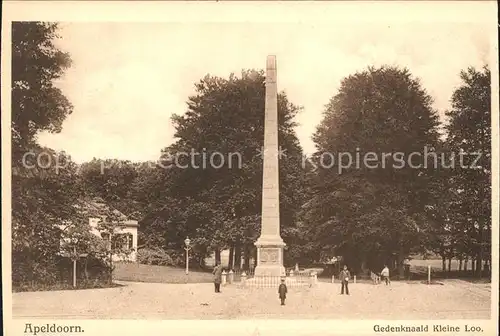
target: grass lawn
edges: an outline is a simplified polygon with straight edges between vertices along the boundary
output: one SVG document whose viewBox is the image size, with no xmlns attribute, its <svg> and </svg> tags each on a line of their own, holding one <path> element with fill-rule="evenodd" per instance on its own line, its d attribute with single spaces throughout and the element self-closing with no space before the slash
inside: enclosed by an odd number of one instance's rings
<svg viewBox="0 0 500 336">
<path fill-rule="evenodd" d="M 462 279 L 466 281 L 477 283 L 487 283 L 491 282 L 491 273 L 489 272 L 483 271 L 483 276 L 480 280 L 472 273 L 472 262 L 468 261 L 468 271 L 459 271 L 459 261 L 453 259 L 451 263 L 451 272 L 448 272 L 448 260 L 446 263 L 446 271 L 443 272 L 442 267 L 442 261 L 439 259 L 419 260 L 415 259 L 410 261 L 411 267 L 412 279 L 427 278 L 428 266 L 431 266 L 431 277 L 435 279 Z"/>
<path fill-rule="evenodd" d="M 165 266 L 157 266 L 132 263 L 116 263 L 113 278 L 115 280 L 138 282 L 163 283 L 183 284 L 188 283 L 209 283 L 213 281 L 213 277 L 210 272 L 194 271 L 189 271 L 188 275 L 185 274 L 185 269 Z"/>
<path fill-rule="evenodd" d="M 190 270 L 188 275 L 185 274 L 185 269 L 176 267 L 147 265 L 132 263 L 115 263 L 114 280 L 137 282 L 162 283 L 182 284 L 191 283 L 210 283 L 214 280 L 210 271 Z M 466 279 L 471 278 L 471 275 L 458 272 L 458 260 L 452 260 L 452 273 L 450 274 L 441 272 L 441 260 L 437 259 L 432 259 L 424 260 L 414 259 L 410 261 L 411 267 L 412 279 L 416 280 L 421 278 L 426 280 L 427 276 L 427 266 L 430 265 L 432 269 L 432 278 L 461 278 Z M 319 281 L 330 282 L 332 277 L 323 275 Z M 358 276 L 358 281 L 369 283 L 371 280 Z M 235 281 L 238 281 L 238 275 L 235 275 Z M 471 265 L 469 265 L 469 270 L 471 269 Z"/>
<path fill-rule="evenodd" d="M 441 271 L 442 269 L 442 260 L 440 259 L 429 259 L 425 260 L 421 259 L 412 259 L 410 262 L 411 267 L 414 268 L 420 268 L 424 267 L 426 268 L 430 265 L 432 270 L 435 271 Z M 459 267 L 459 261 L 455 259 L 452 259 L 451 266 L 451 270 L 454 271 L 458 271 Z M 469 270 L 472 268 L 472 261 L 469 260 L 467 265 Z M 446 268 L 448 268 L 448 261 L 446 261 Z"/>
</svg>

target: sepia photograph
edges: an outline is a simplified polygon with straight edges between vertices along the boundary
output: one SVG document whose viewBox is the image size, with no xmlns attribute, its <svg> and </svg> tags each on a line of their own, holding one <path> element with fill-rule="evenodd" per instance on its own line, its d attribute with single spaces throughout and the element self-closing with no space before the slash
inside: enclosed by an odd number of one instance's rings
<svg viewBox="0 0 500 336">
<path fill-rule="evenodd" d="M 134 3 L 110 4 L 92 19 L 92 9 L 99 11 L 98 3 L 60 7 L 59 19 L 30 10 L 27 19 L 17 19 L 12 5 L 8 24 L 4 21 L 2 67 L 2 279 L 12 320 L 12 335 L 70 335 L 95 333 L 73 320 L 280 320 L 332 320 L 330 334 L 343 319 L 354 323 L 351 331 L 341 329 L 344 334 L 356 334 L 356 320 L 374 320 L 364 330 L 365 334 L 394 333 L 496 335 L 498 288 L 498 42 L 494 2 L 407 3 L 403 6 L 394 1 L 372 6 L 375 13 L 388 13 L 375 19 L 358 7 L 341 2 L 309 3 L 310 8 L 329 5 L 318 18 L 290 2 L 281 19 L 258 5 L 232 3 L 218 21 L 219 3 L 178 4 L 171 13 L 163 2 L 149 3 L 158 16 L 133 16 Z M 179 17 L 180 9 L 197 13 Z M 127 16 L 113 10 L 128 7 Z M 251 328 L 243 334 L 261 334 Z M 63 7 L 75 12 L 62 15 Z"/>
</svg>

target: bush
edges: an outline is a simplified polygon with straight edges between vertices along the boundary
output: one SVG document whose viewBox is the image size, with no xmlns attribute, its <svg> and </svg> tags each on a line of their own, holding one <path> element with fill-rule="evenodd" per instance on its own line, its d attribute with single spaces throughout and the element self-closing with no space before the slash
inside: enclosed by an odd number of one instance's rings
<svg viewBox="0 0 500 336">
<path fill-rule="evenodd" d="M 31 254 L 25 252 L 27 251 L 12 251 L 12 284 L 13 288 L 23 286 L 32 285 L 36 283 L 41 283 L 49 285 L 56 283 L 58 271 L 54 256 L 45 258 L 36 258 Z"/>
<path fill-rule="evenodd" d="M 34 265 L 27 260 L 23 260 L 20 256 L 16 256 L 16 261 L 13 265 L 12 280 L 13 291 L 17 292 L 24 291 L 41 291 L 50 290 L 73 289 L 73 262 L 70 258 L 59 256 L 54 256 L 50 259 L 50 263 Z M 102 260 L 90 256 L 86 258 L 80 258 L 77 263 L 77 289 L 92 288 L 101 288 L 113 286 L 110 281 L 111 277 L 111 271 L 109 266 Z M 33 269 L 37 270 L 34 273 Z"/>
<path fill-rule="evenodd" d="M 175 266 L 176 264 L 171 256 L 165 250 L 158 248 L 152 247 L 154 248 L 143 248 L 137 251 L 137 261 L 141 264 L 151 265 L 166 266 Z"/>
<path fill-rule="evenodd" d="M 108 264 L 103 260 L 89 256 L 86 259 L 82 258 L 77 262 L 77 280 L 81 280 L 78 282 L 83 282 L 93 284 L 92 286 L 97 283 L 110 281 L 111 277 L 111 270 Z M 72 283 L 73 269 L 73 262 L 70 258 L 62 257 L 58 260 L 58 266 L 61 281 L 68 281 Z"/>
</svg>

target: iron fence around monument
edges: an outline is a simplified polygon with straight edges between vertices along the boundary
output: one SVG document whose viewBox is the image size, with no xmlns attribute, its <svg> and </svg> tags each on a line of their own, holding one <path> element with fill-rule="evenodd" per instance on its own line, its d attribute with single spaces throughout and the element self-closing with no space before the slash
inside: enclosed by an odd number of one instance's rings
<svg viewBox="0 0 500 336">
<path fill-rule="evenodd" d="M 254 269 L 249 269 L 247 270 L 235 270 L 232 272 L 226 272 L 226 283 L 229 284 L 233 283 L 242 286 L 267 288 L 274 287 L 278 287 L 281 283 L 282 278 L 273 276 L 259 276 L 255 277 Z M 285 279 L 285 283 L 289 288 L 300 287 L 309 287 L 314 286 L 317 282 L 317 276 L 306 271 L 299 272 L 287 271 Z"/>
<path fill-rule="evenodd" d="M 247 279 L 253 277 L 255 273 L 255 269 L 253 268 L 249 268 L 251 269 L 239 269 L 232 271 L 234 272 L 234 276 L 237 281 L 240 281 L 241 279 L 242 274 L 245 274 L 247 278 Z"/>
</svg>

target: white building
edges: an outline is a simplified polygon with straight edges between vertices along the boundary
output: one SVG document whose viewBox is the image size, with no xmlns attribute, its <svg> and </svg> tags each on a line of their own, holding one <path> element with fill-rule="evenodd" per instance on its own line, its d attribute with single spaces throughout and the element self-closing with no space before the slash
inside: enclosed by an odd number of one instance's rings
<svg viewBox="0 0 500 336">
<path fill-rule="evenodd" d="M 138 233 L 138 221 L 134 220 L 127 220 L 119 223 L 115 229 L 114 236 L 121 235 L 125 235 L 123 250 L 127 250 L 131 251 L 124 255 L 113 255 L 113 261 L 131 261 L 135 262 L 137 259 Z M 94 217 L 89 219 L 89 224 L 91 227 L 91 232 L 100 237 L 104 239 L 109 240 L 110 236 L 108 232 L 100 231 L 99 232 L 98 225 L 100 218 Z"/>
<path fill-rule="evenodd" d="M 122 250 L 126 253 L 118 255 L 113 255 L 112 257 L 114 261 L 128 261 L 135 262 L 137 259 L 138 235 L 138 229 L 139 225 L 137 220 L 132 220 L 116 209 L 111 209 L 102 199 L 96 198 L 95 199 L 82 201 L 79 205 L 76 205 L 83 215 L 89 218 L 90 232 L 101 238 L 108 241 L 110 240 L 110 233 L 99 228 L 99 223 L 106 213 L 113 212 L 115 218 L 118 218 L 118 221 L 114 227 L 114 231 L 111 236 L 112 243 L 115 241 L 123 242 Z M 69 243 L 69 239 L 67 238 L 60 243 Z M 60 225 L 61 229 L 65 229 L 65 225 Z M 120 236 L 125 239 L 115 239 Z"/>
</svg>

